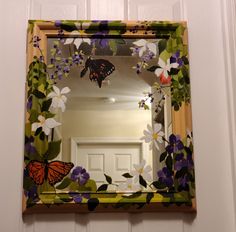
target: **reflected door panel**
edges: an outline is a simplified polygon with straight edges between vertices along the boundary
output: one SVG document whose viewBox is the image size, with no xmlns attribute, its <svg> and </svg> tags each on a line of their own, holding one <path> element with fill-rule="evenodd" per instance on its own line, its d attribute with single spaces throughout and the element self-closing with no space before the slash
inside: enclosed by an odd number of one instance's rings
<svg viewBox="0 0 236 232">
<path fill-rule="evenodd" d="M 120 143 L 118 144 L 111 144 L 113 145 L 106 144 L 100 145 L 98 144 L 80 145 L 77 146 L 77 159 L 78 165 L 81 165 L 86 168 L 90 174 L 90 177 L 95 180 L 98 186 L 106 182 L 104 174 L 105 173 L 108 175 L 113 177 L 113 182 L 117 184 L 121 183 L 125 181 L 125 178 L 121 176 L 124 173 L 129 173 L 132 169 L 134 164 L 140 163 L 141 155 L 142 153 L 140 145 L 129 145 Z"/>
</svg>

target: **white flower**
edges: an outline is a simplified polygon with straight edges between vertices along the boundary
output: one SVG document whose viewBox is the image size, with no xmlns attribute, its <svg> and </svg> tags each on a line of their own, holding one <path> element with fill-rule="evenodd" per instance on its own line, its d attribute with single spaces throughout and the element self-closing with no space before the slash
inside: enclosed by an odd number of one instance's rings
<svg viewBox="0 0 236 232">
<path fill-rule="evenodd" d="M 134 177 L 134 183 L 139 182 L 139 178 L 140 174 L 142 176 L 144 180 L 148 181 L 152 181 L 151 174 L 149 173 L 152 169 L 150 165 L 147 165 L 145 168 L 146 161 L 144 160 L 142 160 L 140 164 L 135 164 L 133 165 L 135 170 L 133 170 L 129 173 Z"/>
<path fill-rule="evenodd" d="M 151 51 L 156 57 L 157 51 L 157 47 L 155 43 L 148 42 L 148 41 L 144 39 L 141 39 L 135 42 L 133 42 L 133 44 L 139 47 L 141 47 L 139 51 L 139 57 L 142 57 L 143 53 L 147 50 Z"/>
<path fill-rule="evenodd" d="M 161 130 L 162 127 L 161 124 L 157 123 L 154 124 L 154 130 L 148 123 L 147 128 L 149 130 L 145 130 L 143 131 L 144 135 L 145 136 L 141 137 L 141 140 L 145 140 L 146 143 L 150 143 L 149 145 L 149 149 L 151 150 L 153 146 L 153 142 L 155 146 L 159 151 L 159 147 L 158 143 L 162 143 L 163 141 L 162 136 L 164 136 L 164 132 L 162 131 Z"/>
<path fill-rule="evenodd" d="M 52 98 L 52 102 L 51 106 L 54 108 L 61 108 L 62 112 L 66 111 L 65 110 L 65 104 L 67 100 L 67 97 L 63 94 L 66 94 L 70 92 L 70 89 L 68 87 L 64 87 L 60 92 L 60 90 L 57 86 L 53 85 L 53 89 L 54 91 L 49 93 L 47 97 L 48 98 Z"/>
<path fill-rule="evenodd" d="M 155 71 L 155 73 L 158 77 L 162 75 L 167 79 L 169 76 L 168 71 L 172 70 L 170 69 L 172 68 L 176 68 L 180 65 L 177 63 L 170 63 L 170 59 L 168 59 L 166 63 L 160 58 L 159 59 L 158 64 L 160 67 L 161 68 L 157 68 Z"/>
<path fill-rule="evenodd" d="M 64 45 L 70 44 L 74 43 L 72 44 L 75 44 L 77 49 L 79 48 L 82 43 L 86 43 L 90 45 L 91 44 L 91 40 L 88 38 L 67 38 L 65 41 Z M 71 35 L 77 35 L 77 37 L 79 33 L 78 31 L 74 31 L 69 34 Z"/>
<path fill-rule="evenodd" d="M 56 119 L 50 118 L 45 119 L 45 117 L 41 115 L 38 116 L 38 121 L 40 122 L 36 122 L 32 124 L 32 131 L 36 131 L 38 128 L 42 127 L 42 131 L 47 135 L 49 135 L 52 128 L 53 128 L 60 125 L 62 124 L 57 122 L 54 120 Z"/>
<path fill-rule="evenodd" d="M 141 187 L 139 183 L 135 183 L 133 182 L 133 178 L 127 178 L 125 183 L 123 183 L 119 184 L 118 189 L 119 191 L 126 192 L 136 192 L 141 190 Z"/>
</svg>

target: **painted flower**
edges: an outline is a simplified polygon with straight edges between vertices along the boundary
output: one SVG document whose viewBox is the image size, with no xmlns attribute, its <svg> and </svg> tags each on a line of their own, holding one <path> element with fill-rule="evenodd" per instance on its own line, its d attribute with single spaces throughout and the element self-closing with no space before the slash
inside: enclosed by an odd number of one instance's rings
<svg viewBox="0 0 236 232">
<path fill-rule="evenodd" d="M 162 84 L 169 84 L 171 82 L 171 78 L 169 74 L 169 73 L 171 69 L 172 68 L 176 68 L 180 65 L 179 64 L 175 62 L 176 63 L 171 63 L 170 59 L 168 59 L 166 63 L 160 58 L 159 59 L 158 64 L 159 66 L 155 71 L 156 76 L 161 78 L 160 79 L 160 80 Z"/>
<path fill-rule="evenodd" d="M 132 43 L 140 48 L 138 50 L 139 57 L 142 57 L 144 53 L 144 52 L 149 51 L 156 56 L 157 52 L 157 47 L 155 43 L 149 42 L 148 41 L 144 39 L 139 39 L 141 40 L 138 40 Z"/>
<path fill-rule="evenodd" d="M 180 51 L 177 51 L 177 52 L 173 54 L 170 58 L 170 63 L 178 63 L 178 64 L 180 68 L 183 64 L 183 61 L 180 57 Z"/>
<path fill-rule="evenodd" d="M 60 92 L 60 90 L 57 86 L 53 85 L 53 90 L 55 91 L 50 92 L 47 96 L 47 98 L 52 98 L 52 102 L 51 106 L 54 108 L 61 108 L 62 112 L 66 111 L 65 110 L 65 104 L 67 100 L 67 97 L 64 95 L 70 92 L 70 89 L 68 87 L 64 87 Z"/>
<path fill-rule="evenodd" d="M 89 173 L 87 173 L 86 169 L 80 166 L 78 166 L 74 168 L 71 175 L 71 179 L 74 181 L 79 181 L 77 182 L 81 185 L 85 185 L 90 177 Z"/>
<path fill-rule="evenodd" d="M 134 171 L 133 169 L 130 173 L 132 177 L 133 175 L 134 179 L 134 183 L 139 182 L 139 178 L 140 174 L 142 176 L 144 180 L 149 181 L 151 181 L 152 180 L 151 175 L 149 172 L 151 172 L 152 169 L 150 165 L 144 166 L 146 165 L 146 161 L 144 160 L 142 160 L 140 164 L 136 164 L 132 165 L 134 166 Z"/>
<path fill-rule="evenodd" d="M 144 135 L 145 136 L 141 137 L 141 140 L 145 140 L 146 143 L 150 143 L 149 145 L 149 149 L 151 150 L 154 144 L 157 149 L 159 150 L 159 146 L 158 144 L 163 142 L 163 141 L 162 137 L 164 136 L 164 132 L 162 131 L 161 130 L 162 127 L 161 124 L 157 123 L 155 123 L 153 129 L 148 123 L 147 128 L 149 130 L 145 130 L 143 131 Z"/>
<path fill-rule="evenodd" d="M 177 135 L 171 134 L 169 137 L 169 143 L 166 148 L 166 150 L 169 154 L 174 153 L 175 153 L 182 150 L 184 147 L 184 146 L 181 140 L 179 135 Z"/>
<path fill-rule="evenodd" d="M 179 180 L 178 181 L 180 186 L 179 191 L 184 190 L 188 190 L 188 185 L 189 179 L 187 175 L 182 176 L 184 177 L 179 178 Z"/>
<path fill-rule="evenodd" d="M 90 45 L 91 45 L 91 39 L 87 38 L 67 38 L 65 41 L 64 45 L 71 44 L 75 44 L 76 48 L 79 49 L 79 48 L 82 43 L 86 43 Z M 69 34 L 71 35 L 78 35 L 79 32 L 78 31 L 74 31 Z"/>
<path fill-rule="evenodd" d="M 134 178 L 127 178 L 126 181 L 127 182 L 121 183 L 118 185 L 118 189 L 119 191 L 130 192 L 136 192 L 141 190 L 141 187 L 139 183 L 135 183 L 133 179 Z"/>
<path fill-rule="evenodd" d="M 26 135 L 25 140 L 25 152 L 28 154 L 35 154 L 36 152 L 36 150 L 34 144 L 34 138 L 33 136 L 27 137 Z"/>
<path fill-rule="evenodd" d="M 90 194 L 86 193 L 73 193 L 69 192 L 69 194 L 73 199 L 75 202 L 76 203 L 81 203 L 83 199 L 83 198 L 88 199 L 90 199 Z"/>
<path fill-rule="evenodd" d="M 37 129 L 41 127 L 43 132 L 47 135 L 49 135 L 52 128 L 56 127 L 57 126 L 61 125 L 62 124 L 56 121 L 54 120 L 56 119 L 51 118 L 47 118 L 47 120 L 44 116 L 40 115 L 38 117 L 38 121 L 40 122 L 36 122 L 32 124 L 32 131 L 36 131 Z"/>
<path fill-rule="evenodd" d="M 171 187 L 172 186 L 174 182 L 173 181 L 172 172 L 166 167 L 164 167 L 164 169 L 163 167 L 161 171 L 160 169 L 157 173 L 158 177 L 159 177 L 159 181 L 164 184 L 168 187 Z"/>
</svg>

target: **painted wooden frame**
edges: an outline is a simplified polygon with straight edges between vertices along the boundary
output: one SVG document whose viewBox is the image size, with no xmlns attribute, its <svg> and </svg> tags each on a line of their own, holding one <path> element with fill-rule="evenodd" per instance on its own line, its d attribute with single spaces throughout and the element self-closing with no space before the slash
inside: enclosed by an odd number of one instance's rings
<svg viewBox="0 0 236 232">
<path fill-rule="evenodd" d="M 192 133 L 191 114 L 191 105 L 187 34 L 186 22 L 148 21 L 67 21 L 63 21 L 29 21 L 27 45 L 27 66 L 26 111 L 24 171 L 23 213 L 84 212 L 94 211 L 99 212 L 118 212 L 165 211 L 196 212 Z M 56 57 L 60 43 L 64 43 L 66 38 L 78 38 L 100 39 L 113 38 L 116 42 L 123 38 L 135 38 L 139 41 L 147 41 L 151 38 L 159 38 L 157 46 L 159 55 L 156 66 L 148 67 L 148 71 L 152 72 L 159 78 L 161 84 L 156 86 L 157 89 L 169 83 L 171 89 L 173 132 L 168 138 L 163 138 L 167 144 L 165 152 L 161 154 L 160 159 L 163 168 L 158 171 L 157 179 L 149 183 L 139 174 L 139 185 L 144 189 L 150 186 L 152 190 L 135 192 L 129 195 L 118 192 L 107 192 L 107 187 L 112 184 L 112 177 L 105 175 L 107 183 L 97 188 L 93 180 L 86 180 L 86 183 L 80 183 L 76 174 L 79 170 L 71 162 L 54 161 L 60 151 L 60 141 L 53 141 L 49 131 L 58 125 L 54 118 L 54 114 L 50 110 L 53 99 L 56 95 L 52 80 L 47 70 L 54 67 L 54 63 L 46 60 L 47 54 L 47 38 L 56 38 L 53 52 Z M 147 67 L 140 61 L 137 67 L 142 69 Z M 124 173 L 124 178 L 133 178 L 129 173 Z M 68 76 L 70 72 L 66 71 L 62 74 Z M 73 65 L 73 57 L 69 63 Z M 53 78 L 58 78 L 58 72 Z M 139 50 L 141 45 L 136 43 Z M 141 107 L 145 107 L 144 101 Z M 136 70 L 138 74 L 140 70 Z"/>
</svg>

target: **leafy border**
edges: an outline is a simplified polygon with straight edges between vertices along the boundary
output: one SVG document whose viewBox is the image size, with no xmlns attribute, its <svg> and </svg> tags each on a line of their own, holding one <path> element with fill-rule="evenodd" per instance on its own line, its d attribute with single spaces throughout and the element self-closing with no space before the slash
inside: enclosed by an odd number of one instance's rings
<svg viewBox="0 0 236 232">
<path fill-rule="evenodd" d="M 180 205 L 184 204 L 189 207 L 192 207 L 192 201 L 195 197 L 195 184 L 192 153 L 193 153 L 193 147 L 190 135 L 181 140 L 179 136 L 175 135 L 171 135 L 167 141 L 166 151 L 161 155 L 160 160 L 163 164 L 163 168 L 158 173 L 159 179 L 150 184 L 155 187 L 156 191 L 148 192 L 139 192 L 126 196 L 119 193 L 111 194 L 106 192 L 108 185 L 112 184 L 112 178 L 106 175 L 107 184 L 97 189 L 96 184 L 93 180 L 88 180 L 83 186 L 77 181 L 67 177 L 58 185 L 54 187 L 45 182 L 42 186 L 38 186 L 32 181 L 26 168 L 24 170 L 24 190 L 27 202 L 26 201 L 27 208 L 40 204 L 51 205 L 65 204 L 69 202 L 80 203 L 86 203 L 88 206 L 88 210 L 93 210 L 101 203 L 106 203 L 110 202 L 114 208 L 122 208 L 126 209 L 134 204 L 138 204 L 138 208 L 142 208 L 151 202 L 154 203 L 162 203 L 166 206 L 173 204 Z M 121 38 L 131 34 L 133 35 L 143 33 L 143 35 L 153 35 L 158 38 L 163 38 L 159 44 L 159 56 L 166 64 L 171 59 L 175 59 L 175 63 L 181 61 L 182 66 L 178 70 L 170 69 L 168 73 L 171 77 L 171 93 L 172 105 L 175 111 L 178 111 L 184 102 L 190 104 L 190 98 L 189 63 L 188 60 L 187 46 L 182 39 L 186 29 L 183 23 L 157 22 L 137 22 L 127 23 L 120 21 L 56 21 L 47 23 L 55 25 L 59 32 L 59 39 L 63 39 L 65 33 L 76 31 L 86 37 L 86 36 L 102 39 L 109 37 L 113 38 Z M 32 125 L 39 122 L 38 117 L 43 116 L 43 120 L 52 119 L 55 115 L 49 111 L 52 100 L 47 98 L 47 95 L 53 91 L 53 81 L 49 76 L 48 67 L 44 61 L 43 52 L 40 48 L 40 38 L 34 34 L 34 28 L 37 23 L 46 23 L 41 21 L 29 21 L 29 31 L 31 38 L 29 45 L 39 50 L 38 56 L 34 56 L 33 60 L 29 65 L 27 80 L 27 104 L 25 137 L 25 165 L 34 160 L 42 162 L 55 159 L 59 155 L 61 141 L 50 141 L 48 135 L 39 127 L 36 131 L 32 131 Z M 140 175 L 139 183 L 144 187 L 147 185 Z M 116 51 L 115 45 L 120 41 L 117 39 L 112 46 L 113 53 Z M 147 70 L 153 72 L 161 66 L 151 67 Z M 177 142 L 182 144 L 179 149 L 175 149 Z M 54 189 L 63 190 L 63 192 L 58 192 Z M 129 174 L 123 176 L 129 179 Z M 107 199 L 107 194 L 109 194 L 109 199 Z M 77 202 L 78 197 L 81 201 Z M 93 194 L 91 191 L 97 191 Z"/>
</svg>

